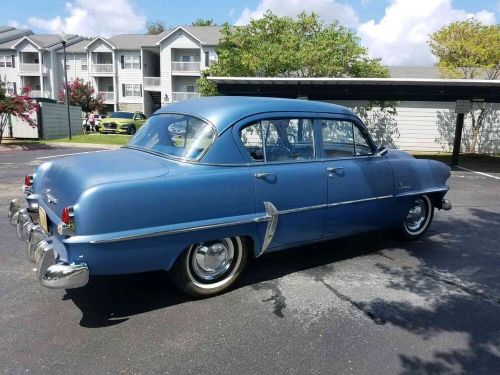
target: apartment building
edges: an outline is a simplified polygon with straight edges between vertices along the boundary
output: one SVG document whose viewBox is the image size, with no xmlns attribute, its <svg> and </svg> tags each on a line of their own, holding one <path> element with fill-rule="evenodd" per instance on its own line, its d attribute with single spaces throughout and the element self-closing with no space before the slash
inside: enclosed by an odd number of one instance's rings
<svg viewBox="0 0 500 375">
<path fill-rule="evenodd" d="M 169 103 L 198 97 L 196 82 L 202 71 L 217 59 L 215 47 L 219 42 L 221 27 L 209 26 L 205 27 L 181 26 L 156 35 L 124 34 L 108 38 L 98 37 L 90 39 L 75 35 L 66 35 L 66 67 L 69 81 L 78 77 L 91 84 L 104 97 L 106 113 L 118 110 L 131 111 L 142 111 L 149 115 L 162 106 Z M 63 50 L 60 36 L 35 34 L 30 31 L 0 26 L 0 79 L 7 81 L 7 89 L 9 93 L 19 92 L 23 86 L 30 86 L 34 97 L 58 98 L 64 82 L 64 63 Z"/>
</svg>

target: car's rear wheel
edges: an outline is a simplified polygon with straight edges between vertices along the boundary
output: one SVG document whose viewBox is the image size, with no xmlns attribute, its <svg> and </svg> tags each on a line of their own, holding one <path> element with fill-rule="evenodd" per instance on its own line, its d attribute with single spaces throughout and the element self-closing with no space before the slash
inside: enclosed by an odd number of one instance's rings
<svg viewBox="0 0 500 375">
<path fill-rule="evenodd" d="M 434 207 L 430 198 L 426 195 L 415 197 L 412 205 L 399 229 L 400 233 L 404 239 L 413 240 L 421 238 L 429 228 L 432 222 L 434 211 Z"/>
<path fill-rule="evenodd" d="M 240 276 L 248 261 L 249 251 L 247 243 L 244 238 L 238 236 L 231 238 L 225 238 L 217 240 L 204 242 L 190 246 L 176 261 L 170 272 L 171 278 L 175 285 L 184 292 L 195 297 L 205 297 L 218 294 L 226 290 L 232 286 Z"/>
<path fill-rule="evenodd" d="M 134 135 L 136 132 L 136 127 L 134 125 L 130 125 L 127 130 L 127 133 L 130 135 Z"/>
</svg>

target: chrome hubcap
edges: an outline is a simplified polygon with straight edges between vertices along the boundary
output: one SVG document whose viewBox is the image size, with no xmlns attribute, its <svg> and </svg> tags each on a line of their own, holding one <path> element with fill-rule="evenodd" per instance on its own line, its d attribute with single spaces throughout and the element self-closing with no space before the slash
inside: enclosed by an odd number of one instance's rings
<svg viewBox="0 0 500 375">
<path fill-rule="evenodd" d="M 410 210 L 405 221 L 405 225 L 409 231 L 414 232 L 420 230 L 425 223 L 427 217 L 428 211 L 426 202 L 421 198 L 419 198 L 414 201 L 413 206 Z"/>
<path fill-rule="evenodd" d="M 226 272 L 231 266 L 234 256 L 234 247 L 232 241 L 228 238 L 221 240 L 206 242 L 197 245 L 193 251 L 193 254 L 191 259 L 192 269 L 196 276 L 204 280 L 214 280 Z"/>
</svg>

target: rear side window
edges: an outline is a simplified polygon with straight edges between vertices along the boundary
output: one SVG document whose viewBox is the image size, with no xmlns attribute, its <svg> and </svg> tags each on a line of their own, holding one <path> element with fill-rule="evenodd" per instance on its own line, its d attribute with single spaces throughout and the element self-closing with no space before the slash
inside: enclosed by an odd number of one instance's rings
<svg viewBox="0 0 500 375">
<path fill-rule="evenodd" d="M 324 119 L 320 121 L 323 143 L 323 150 L 325 158 L 336 158 L 373 155 L 373 151 L 367 138 L 355 124 L 352 121 Z"/>
<path fill-rule="evenodd" d="M 244 146 L 253 160 L 257 162 L 280 162 L 301 161 L 315 158 L 313 119 L 287 119 L 277 119 L 263 120 L 252 124 L 242 129 L 240 133 L 240 138 Z"/>
</svg>

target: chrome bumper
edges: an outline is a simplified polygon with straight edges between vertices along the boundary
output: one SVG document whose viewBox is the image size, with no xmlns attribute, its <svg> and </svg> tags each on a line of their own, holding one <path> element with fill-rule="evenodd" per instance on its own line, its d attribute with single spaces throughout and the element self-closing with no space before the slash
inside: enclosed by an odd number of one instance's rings
<svg viewBox="0 0 500 375">
<path fill-rule="evenodd" d="M 45 233 L 41 227 L 33 222 L 28 208 L 21 208 L 19 201 L 15 199 L 11 201 L 8 216 L 10 224 L 16 226 L 16 233 L 19 239 L 27 242 L 27 259 L 37 264 L 36 273 L 37 277 L 42 285 L 49 288 L 61 288 L 68 289 L 81 287 L 87 284 L 89 279 L 89 269 L 85 263 L 78 264 L 65 262 L 58 259 L 51 240 Z"/>
</svg>

